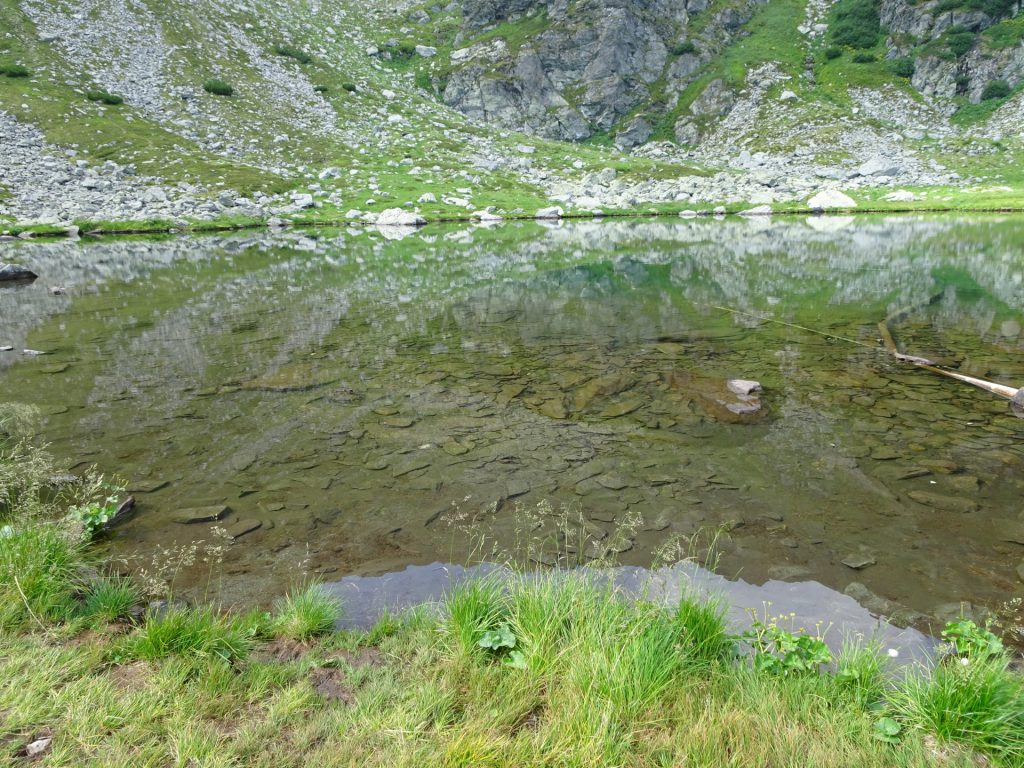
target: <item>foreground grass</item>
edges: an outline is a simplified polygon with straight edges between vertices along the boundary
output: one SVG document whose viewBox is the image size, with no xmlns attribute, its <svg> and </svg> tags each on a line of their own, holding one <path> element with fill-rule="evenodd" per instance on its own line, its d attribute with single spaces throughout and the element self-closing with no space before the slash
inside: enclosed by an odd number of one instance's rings
<svg viewBox="0 0 1024 768">
<path fill-rule="evenodd" d="M 38 764 L 57 766 L 830 766 L 926 766 L 1021 765 L 1024 760 L 1024 689 L 998 639 L 966 621 L 952 627 L 950 653 L 933 667 L 892 675 L 879 648 L 850 646 L 835 660 L 818 638 L 762 623 L 742 639 L 729 634 L 718 603 L 688 597 L 669 607 L 626 598 L 600 579 L 566 572 L 475 580 L 458 587 L 441 606 L 383 619 L 368 631 L 332 632 L 341 606 L 316 584 L 298 587 L 267 611 L 235 613 L 165 601 L 142 610 L 139 589 L 127 578 L 103 574 L 83 537 L 80 514 L 70 523 L 61 512 L 104 485 L 83 483 L 55 494 L 43 492 L 54 467 L 45 453 L 12 436 L 31 420 L 23 411 L 0 423 L 0 764 L 20 765 L 29 749 L 39 749 Z"/>
</svg>

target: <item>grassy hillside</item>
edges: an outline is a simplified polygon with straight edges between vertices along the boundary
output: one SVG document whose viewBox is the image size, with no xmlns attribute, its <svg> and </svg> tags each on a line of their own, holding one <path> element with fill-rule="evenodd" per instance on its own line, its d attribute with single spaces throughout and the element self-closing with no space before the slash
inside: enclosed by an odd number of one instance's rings
<svg viewBox="0 0 1024 768">
<path fill-rule="evenodd" d="M 507 22 L 456 42 L 461 22 L 459 10 L 379 0 L 370 5 L 352 0 L 316 5 L 284 0 L 269 3 L 165 2 L 0 0 L 0 83 L 0 111 L 41 130 L 51 152 L 70 162 L 86 161 L 92 168 L 111 161 L 167 185 L 195 185 L 198 197 L 213 200 L 225 189 L 246 197 L 259 191 L 286 205 L 292 192 L 312 195 L 316 204 L 291 217 L 297 221 L 342 221 L 353 209 L 361 216 L 396 207 L 415 208 L 428 219 L 464 218 L 488 206 L 507 217 L 549 205 L 553 189 L 582 184 L 590 174 L 614 167 L 620 182 L 641 188 L 651 180 L 677 180 L 681 189 L 727 163 L 737 151 L 763 152 L 785 164 L 800 148 L 809 164 L 855 163 L 884 143 L 919 165 L 934 159 L 962 174 L 989 177 L 1011 190 L 989 194 L 985 204 L 1016 205 L 1020 180 L 1006 174 L 1021 158 L 1018 138 L 963 134 L 885 61 L 882 35 L 873 48 L 826 56 L 834 41 L 797 31 L 808 19 L 804 0 L 776 0 L 760 6 L 733 41 L 711 56 L 677 100 L 668 99 L 662 83 L 654 83 L 652 101 L 636 110 L 654 123 L 654 141 L 673 139 L 673 127 L 712 81 L 723 81 L 737 101 L 728 118 L 698 117 L 708 139 L 696 153 L 664 144 L 629 155 L 609 147 L 614 132 L 601 134 L 584 145 L 545 141 L 472 123 L 441 102 L 454 48 L 499 38 L 511 46 L 527 45 L 552 22 L 543 14 Z M 624 192 L 602 205 L 606 213 L 682 209 L 667 196 L 645 205 L 645 195 Z M 730 8 L 730 0 L 719 0 L 693 19 L 692 34 L 699 39 L 701 23 Z M 1004 97 L 974 108 L 971 126 L 1010 103 Z M 246 223 L 252 218 L 231 210 L 203 217 L 222 224 Z M 1016 20 L 992 27 L 989 45 L 1001 44 Z M 410 14 L 430 8 L 430 23 L 411 23 Z M 436 46 L 437 56 L 416 55 L 416 44 Z M 231 95 L 214 94 L 211 81 L 224 83 Z M 0 184 L 0 203 L 17 192 Z M 770 80 L 763 88 L 752 79 L 759 71 Z M 742 207 L 743 194 L 732 196 L 731 208 Z M 855 62 L 855 53 L 875 58 Z"/>
</svg>

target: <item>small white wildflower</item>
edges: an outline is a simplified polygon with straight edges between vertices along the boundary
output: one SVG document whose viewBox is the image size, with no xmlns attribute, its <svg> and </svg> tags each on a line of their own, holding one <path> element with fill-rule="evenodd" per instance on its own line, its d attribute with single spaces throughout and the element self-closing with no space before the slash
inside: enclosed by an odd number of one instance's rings
<svg viewBox="0 0 1024 768">
<path fill-rule="evenodd" d="M 969 665 L 970 661 L 969 658 L 964 657 L 960 659 L 960 661 L 961 665 L 965 666 Z"/>
<path fill-rule="evenodd" d="M 890 658 L 896 658 L 900 655 L 898 650 L 894 648 L 890 648 L 889 650 L 888 648 L 888 654 Z"/>
</svg>

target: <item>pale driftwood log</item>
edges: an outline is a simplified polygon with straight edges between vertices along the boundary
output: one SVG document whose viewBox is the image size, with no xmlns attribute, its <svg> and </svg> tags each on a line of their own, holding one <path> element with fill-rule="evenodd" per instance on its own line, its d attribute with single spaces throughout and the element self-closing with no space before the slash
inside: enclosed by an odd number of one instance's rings
<svg viewBox="0 0 1024 768">
<path fill-rule="evenodd" d="M 879 323 L 879 331 L 885 349 L 898 360 L 946 377 L 963 382 L 1010 400 L 1010 410 L 1017 417 L 1024 418 L 1024 389 L 996 383 L 958 373 L 938 366 L 930 360 L 900 353 L 889 327 L 889 318 Z"/>
</svg>

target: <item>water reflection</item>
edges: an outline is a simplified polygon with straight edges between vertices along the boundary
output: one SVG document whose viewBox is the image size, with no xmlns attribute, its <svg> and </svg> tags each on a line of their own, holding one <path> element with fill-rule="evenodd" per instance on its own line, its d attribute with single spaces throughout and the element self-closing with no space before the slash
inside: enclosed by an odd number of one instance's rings
<svg viewBox="0 0 1024 768">
<path fill-rule="evenodd" d="M 905 350 L 957 366 L 964 374 L 1023 385 L 1024 222 L 1019 219 L 860 218 L 837 226 L 835 220 L 779 221 L 756 228 L 743 221 L 655 221 L 509 225 L 494 229 L 426 229 L 396 242 L 360 231 L 14 247 L 9 255 L 42 276 L 33 286 L 0 290 L 0 343 L 48 351 L 37 360 L 2 352 L 5 398 L 37 403 L 48 416 L 46 435 L 58 453 L 124 476 L 140 500 L 140 512 L 111 542 L 112 554 L 148 558 L 156 546 L 210 536 L 207 527 L 174 523 L 180 509 L 227 504 L 226 528 L 239 536 L 215 585 L 225 600 L 249 601 L 280 590 L 302 567 L 323 574 L 374 574 L 468 555 L 471 541 L 445 519 L 469 515 L 498 540 L 516 537 L 523 511 L 546 499 L 584 509 L 595 553 L 629 520 L 634 529 L 617 554 L 627 563 L 645 564 L 666 537 L 720 528 L 721 572 L 757 583 L 770 578 L 820 581 L 906 623 L 958 611 L 960 600 L 988 604 L 1021 592 L 1015 571 L 1023 556 L 1021 424 L 992 396 L 902 365 L 879 351 L 877 322 L 896 313 L 894 332 Z M 760 380 L 763 410 L 753 419 L 727 419 L 715 405 L 728 378 Z"/>
</svg>

